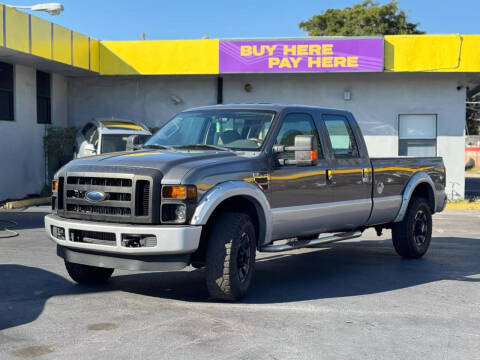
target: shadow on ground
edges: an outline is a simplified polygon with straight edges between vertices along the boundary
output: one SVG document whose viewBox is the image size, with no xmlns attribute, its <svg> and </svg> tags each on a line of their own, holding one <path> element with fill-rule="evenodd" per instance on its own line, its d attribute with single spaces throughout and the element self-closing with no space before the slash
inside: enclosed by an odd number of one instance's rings
<svg viewBox="0 0 480 360">
<path fill-rule="evenodd" d="M 403 260 L 394 253 L 389 240 L 377 241 L 363 241 L 339 244 L 332 247 L 301 254 L 277 255 L 259 260 L 256 265 L 257 271 L 252 288 L 242 303 L 252 304 L 281 303 L 326 298 L 332 298 L 372 294 L 399 289 L 442 280 L 480 282 L 480 278 L 471 276 L 480 274 L 480 240 L 476 239 L 447 237 L 433 239 L 432 247 L 425 258 L 417 260 Z M 108 285 L 99 287 L 77 285 L 54 273 L 37 268 L 20 265 L 0 265 L 1 280 L 0 285 L 0 330 L 28 323 L 36 319 L 42 311 L 46 301 L 52 296 L 108 291 L 123 291 L 147 296 L 193 302 L 211 302 L 204 284 L 204 271 L 148 273 L 114 276 Z"/>
<path fill-rule="evenodd" d="M 38 211 L 28 211 L 30 212 L 22 211 L 0 210 L 0 227 L 3 229 L 5 226 L 14 230 L 23 230 L 43 228 L 44 226 L 44 217 L 50 212 Z M 8 223 L 2 222 L 2 220 L 9 220 L 18 223 L 15 227 Z"/>
</svg>

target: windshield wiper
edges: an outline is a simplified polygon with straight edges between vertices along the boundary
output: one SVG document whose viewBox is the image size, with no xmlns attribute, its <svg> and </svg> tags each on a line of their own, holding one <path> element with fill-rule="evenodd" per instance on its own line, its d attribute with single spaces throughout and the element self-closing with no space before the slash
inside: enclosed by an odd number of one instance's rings
<svg viewBox="0 0 480 360">
<path fill-rule="evenodd" d="M 179 145 L 174 147 L 177 148 L 205 148 L 223 151 L 234 151 L 229 148 L 215 145 L 205 144 L 191 144 L 187 145 Z"/>
<path fill-rule="evenodd" d="M 142 148 L 153 149 L 166 149 L 170 150 L 174 148 L 173 147 L 165 145 L 155 144 L 150 144 L 142 146 Z"/>
</svg>

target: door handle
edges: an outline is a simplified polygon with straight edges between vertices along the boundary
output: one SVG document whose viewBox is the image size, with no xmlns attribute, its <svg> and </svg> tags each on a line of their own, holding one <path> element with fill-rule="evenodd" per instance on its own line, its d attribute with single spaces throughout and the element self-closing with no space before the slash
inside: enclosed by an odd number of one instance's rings
<svg viewBox="0 0 480 360">
<path fill-rule="evenodd" d="M 370 170 L 371 169 L 363 168 L 362 169 L 362 182 L 365 183 L 369 183 L 369 180 L 368 173 Z"/>
<path fill-rule="evenodd" d="M 331 169 L 327 169 L 326 172 L 326 177 L 327 183 L 331 184 L 334 183 L 333 180 L 333 170 Z"/>
</svg>

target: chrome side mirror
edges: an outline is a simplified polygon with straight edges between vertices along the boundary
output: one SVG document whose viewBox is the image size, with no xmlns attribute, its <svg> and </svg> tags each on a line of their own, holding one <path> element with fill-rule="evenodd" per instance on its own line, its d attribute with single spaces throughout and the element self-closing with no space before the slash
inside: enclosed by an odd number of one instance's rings
<svg viewBox="0 0 480 360">
<path fill-rule="evenodd" d="M 287 151 L 295 151 L 295 160 L 285 159 L 278 159 L 280 165 L 286 165 L 293 164 L 299 166 L 311 166 L 316 164 L 318 159 L 318 142 L 316 136 L 312 135 L 296 135 L 295 138 L 295 146 L 274 145 L 273 149 L 274 153 L 281 153 Z"/>
</svg>

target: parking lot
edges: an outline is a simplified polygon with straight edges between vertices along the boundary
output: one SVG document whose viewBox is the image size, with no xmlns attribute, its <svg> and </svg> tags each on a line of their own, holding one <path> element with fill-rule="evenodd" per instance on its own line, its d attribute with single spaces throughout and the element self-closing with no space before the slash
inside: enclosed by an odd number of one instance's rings
<svg viewBox="0 0 480 360">
<path fill-rule="evenodd" d="M 76 285 L 68 278 L 61 259 L 56 256 L 54 244 L 46 239 L 43 229 L 43 216 L 49 211 L 45 206 L 24 211 L 0 211 L 0 219 L 17 220 L 20 236 L 0 241 L 0 358 L 83 359 L 294 359 L 480 359 L 480 211 L 448 211 L 434 216 L 434 237 L 429 253 L 422 260 L 402 260 L 394 252 L 388 231 L 380 239 L 369 229 L 362 238 L 315 249 L 300 250 L 293 253 L 260 255 L 257 265 L 257 272 L 252 289 L 245 299 L 238 303 L 219 303 L 208 298 L 203 271 L 190 269 L 169 273 L 137 273 L 116 271 L 109 285 L 102 287 Z"/>
</svg>

